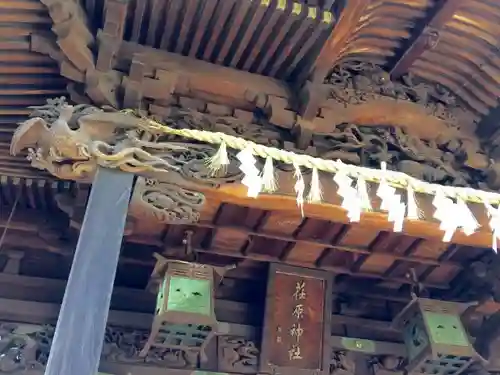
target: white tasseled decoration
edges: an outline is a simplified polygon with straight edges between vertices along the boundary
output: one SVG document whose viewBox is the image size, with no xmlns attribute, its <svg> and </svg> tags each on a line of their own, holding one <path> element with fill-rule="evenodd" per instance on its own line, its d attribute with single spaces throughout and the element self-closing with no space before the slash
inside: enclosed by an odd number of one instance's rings
<svg viewBox="0 0 500 375">
<path fill-rule="evenodd" d="M 227 169 L 227 167 L 230 163 L 227 151 L 227 147 L 225 142 L 222 142 L 217 152 L 211 157 L 207 161 L 207 166 L 212 176 L 216 176 L 221 170 L 224 173 Z"/>
<path fill-rule="evenodd" d="M 273 159 L 269 156 L 265 159 L 265 163 L 261 173 L 263 191 L 269 193 L 275 192 L 278 188 L 273 163 Z"/>
<path fill-rule="evenodd" d="M 319 178 L 318 168 L 313 168 L 311 178 L 310 189 L 307 197 L 307 201 L 311 203 L 317 203 L 321 202 L 323 197 L 321 185 Z"/>
<path fill-rule="evenodd" d="M 407 203 L 406 208 L 407 206 L 406 218 L 410 220 L 419 220 L 421 217 L 421 210 L 419 209 L 414 190 L 412 186 L 408 185 L 406 189 L 407 191 Z"/>
<path fill-rule="evenodd" d="M 294 189 L 296 193 L 296 200 L 297 204 L 301 211 L 301 215 L 304 216 L 304 209 L 303 211 L 304 200 L 305 184 L 299 164 L 293 164 L 294 168 L 294 176 L 296 180 L 296 182 L 294 186 Z"/>
</svg>

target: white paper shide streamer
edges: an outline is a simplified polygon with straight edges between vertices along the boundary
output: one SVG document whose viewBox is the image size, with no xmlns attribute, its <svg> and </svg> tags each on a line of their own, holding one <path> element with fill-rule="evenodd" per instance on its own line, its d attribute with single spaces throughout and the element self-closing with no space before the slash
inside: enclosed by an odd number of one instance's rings
<svg viewBox="0 0 500 375">
<path fill-rule="evenodd" d="M 489 202 L 485 201 L 485 206 L 489 219 L 489 225 L 492 231 L 492 247 L 493 251 L 498 252 L 498 242 L 500 239 L 500 205 L 495 209 Z"/>
<path fill-rule="evenodd" d="M 455 232 L 460 228 L 467 235 L 473 234 L 478 227 L 478 223 L 477 221 L 464 200 L 457 198 L 456 204 L 451 198 L 445 196 L 442 191 L 438 190 L 433 200 L 433 204 L 436 209 L 433 217 L 440 221 L 440 229 L 444 231 L 443 242 L 450 242 Z"/>
<path fill-rule="evenodd" d="M 450 242 L 455 232 L 458 228 L 459 224 L 459 219 L 455 213 L 455 206 L 452 200 L 444 195 L 442 191 L 438 190 L 435 195 L 433 201 L 433 205 L 435 208 L 434 218 L 440 221 L 440 229 L 444 231 L 443 242 Z"/>
<path fill-rule="evenodd" d="M 384 211 L 389 211 L 391 202 L 396 192 L 396 189 L 388 184 L 385 178 L 380 181 L 376 194 L 381 200 L 380 209 Z M 381 170 L 384 171 L 386 170 L 386 163 L 382 161 L 381 166 Z"/>
<path fill-rule="evenodd" d="M 362 210 L 362 202 L 358 193 L 358 190 L 352 186 L 353 181 L 346 173 L 341 170 L 334 175 L 333 181 L 337 184 L 338 188 L 337 193 L 342 198 L 342 202 L 341 206 L 347 211 L 347 216 L 351 222 L 359 222 Z"/>
<path fill-rule="evenodd" d="M 388 221 L 393 222 L 394 226 L 393 230 L 396 232 L 401 232 L 403 228 L 404 218 L 406 208 L 404 202 L 401 201 L 401 196 L 398 194 L 396 194 L 396 189 L 388 184 L 385 178 L 380 181 L 376 194 L 381 200 L 380 209 L 388 212 Z M 382 161 L 381 166 L 381 170 L 386 172 L 386 163 Z"/>
<path fill-rule="evenodd" d="M 460 226 L 463 232 L 468 236 L 472 235 L 478 228 L 479 224 L 475 217 L 469 208 L 465 200 L 457 197 L 457 201 L 455 205 L 457 214 L 460 215 Z"/>
<path fill-rule="evenodd" d="M 357 178 L 356 184 L 356 188 L 360 203 L 362 210 L 368 211 L 372 211 L 372 207 L 368 192 L 368 187 L 365 179 L 360 174 Z"/>
<path fill-rule="evenodd" d="M 236 156 L 240 163 L 239 169 L 245 174 L 242 180 L 243 185 L 247 186 L 248 190 L 247 195 L 250 197 L 256 198 L 261 191 L 262 187 L 262 179 L 259 170 L 256 166 L 256 160 L 251 149 L 247 148 L 238 153 Z"/>
<path fill-rule="evenodd" d="M 498 202 L 492 194 L 484 192 L 479 196 L 477 191 L 470 192 L 465 189 L 455 189 L 438 185 L 432 185 L 432 192 L 425 190 L 426 183 L 406 176 L 401 178 L 401 173 L 387 170 L 386 162 L 381 163 L 381 170 L 370 174 L 365 169 L 347 165 L 338 160 L 326 170 L 317 163 L 305 164 L 289 157 L 294 170 L 296 202 L 304 216 L 304 202 L 317 203 L 323 201 L 323 193 L 319 175 L 320 170 L 336 171 L 333 178 L 338 187 L 337 193 L 342 199 L 342 206 L 347 212 L 350 222 L 359 222 L 363 211 L 369 211 L 373 209 L 368 191 L 368 181 L 378 181 L 376 195 L 382 200 L 379 209 L 387 212 L 388 220 L 393 223 L 395 232 L 402 232 L 405 220 L 422 220 L 422 212 L 418 206 L 415 191 L 434 196 L 432 203 L 435 208 L 433 217 L 440 222 L 440 229 L 444 231 L 443 242 L 450 242 L 455 232 L 460 229 L 465 235 L 471 235 L 478 229 L 479 223 L 467 204 L 467 200 L 483 201 L 489 218 L 489 226 L 492 231 L 492 249 L 497 252 L 500 239 L 500 207 L 494 208 L 490 202 Z M 255 198 L 262 192 L 272 193 L 277 190 L 277 181 L 272 156 L 266 155 L 262 170 L 256 164 L 255 149 L 250 144 L 236 155 L 240 163 L 239 169 L 244 173 L 242 184 L 248 188 L 247 195 Z M 226 171 L 230 163 L 226 142 L 221 142 L 218 150 L 205 162 L 212 176 Z M 307 164 L 312 173 L 307 195 L 305 183 L 301 168 L 305 168 Z M 399 193 L 391 184 L 406 187 L 406 192 Z M 261 152 L 257 155 L 265 155 Z"/>
</svg>

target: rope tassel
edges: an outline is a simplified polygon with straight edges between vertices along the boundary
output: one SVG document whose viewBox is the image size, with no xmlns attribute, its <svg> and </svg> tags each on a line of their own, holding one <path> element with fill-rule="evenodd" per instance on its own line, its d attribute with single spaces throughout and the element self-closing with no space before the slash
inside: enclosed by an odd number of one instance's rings
<svg viewBox="0 0 500 375">
<path fill-rule="evenodd" d="M 418 207 L 413 187 L 409 184 L 407 187 L 407 209 L 406 218 L 410 220 L 419 220 L 421 217 L 421 211 Z"/>
<path fill-rule="evenodd" d="M 299 164 L 293 163 L 294 169 L 294 177 L 296 178 L 296 182 L 294 186 L 294 189 L 296 193 L 296 200 L 297 204 L 300 209 L 302 217 L 304 216 L 304 212 L 303 208 L 304 202 L 304 197 L 305 185 L 303 177 L 300 168 Z"/>
<path fill-rule="evenodd" d="M 213 156 L 208 159 L 206 164 L 211 176 L 217 176 L 221 171 L 224 175 L 227 171 L 227 167 L 230 163 L 227 151 L 227 146 L 225 142 L 222 142 L 217 152 Z"/>
<path fill-rule="evenodd" d="M 274 168 L 273 163 L 273 159 L 269 156 L 267 156 L 264 166 L 261 173 L 261 177 L 262 181 L 263 191 L 269 193 L 275 192 L 278 188 Z"/>
<path fill-rule="evenodd" d="M 321 185 L 319 178 L 318 168 L 312 168 L 312 173 L 309 193 L 307 197 L 308 202 L 313 203 L 318 203 L 322 201 L 323 197 L 323 195 Z"/>
</svg>

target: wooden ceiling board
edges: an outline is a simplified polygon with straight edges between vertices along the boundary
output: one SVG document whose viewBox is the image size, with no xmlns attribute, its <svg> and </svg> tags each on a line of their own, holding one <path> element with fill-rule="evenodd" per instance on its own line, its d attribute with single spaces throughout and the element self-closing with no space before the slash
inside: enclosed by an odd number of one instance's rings
<svg viewBox="0 0 500 375">
<path fill-rule="evenodd" d="M 10 156 L 8 146 L 13 132 L 17 127 L 18 122 L 23 121 L 29 112 L 26 107 L 32 105 L 43 104 L 48 97 L 64 95 L 67 82 L 60 77 L 59 70 L 55 62 L 47 56 L 30 51 L 30 37 L 31 33 L 49 32 L 53 22 L 49 17 L 45 6 L 38 0 L 0 0 L 0 149 L 0 174 L 38 179 L 47 178 L 47 174 L 33 169 L 25 159 L 25 156 L 15 157 Z"/>
</svg>

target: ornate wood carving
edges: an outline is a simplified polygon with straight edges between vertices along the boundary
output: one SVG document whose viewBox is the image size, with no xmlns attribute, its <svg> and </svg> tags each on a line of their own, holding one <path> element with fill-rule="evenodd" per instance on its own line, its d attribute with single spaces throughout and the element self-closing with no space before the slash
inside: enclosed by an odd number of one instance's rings
<svg viewBox="0 0 500 375">
<path fill-rule="evenodd" d="M 14 154 L 28 148 L 33 167 L 44 169 L 61 178 L 89 182 L 95 170 L 98 154 L 103 165 L 141 174 L 145 176 L 179 184 L 186 188 L 193 188 L 201 183 L 210 186 L 240 181 L 241 175 L 236 163 L 231 164 L 225 175 L 212 176 L 205 165 L 205 160 L 216 152 L 214 146 L 183 142 L 175 137 L 153 134 L 149 128 L 144 128 L 140 119 L 119 112 L 107 112 L 88 105 L 80 105 L 63 111 L 65 105 L 63 99 L 55 99 L 44 106 L 33 108 L 32 118 L 20 126 L 13 138 L 11 150 Z M 167 105 L 155 115 L 171 127 L 218 131 L 237 136 L 262 144 L 298 152 L 303 152 L 326 159 L 340 159 L 348 163 L 378 168 L 383 160 L 391 168 L 429 182 L 486 189 L 496 187 L 496 180 L 488 177 L 497 167 L 489 162 L 473 139 L 461 136 L 423 139 L 414 136 L 403 128 L 392 126 L 363 126 L 352 124 L 337 125 L 330 134 L 312 134 L 310 146 L 304 151 L 295 149 L 291 132 L 272 125 L 262 116 L 255 115 L 253 121 L 230 116 L 214 115 Z M 374 87 L 381 92 L 391 92 L 395 95 L 407 95 L 396 100 L 401 103 L 411 102 L 412 95 L 420 92 L 418 88 L 411 92 L 398 86 L 382 84 Z M 427 102 L 433 105 L 435 110 L 442 107 L 444 101 L 454 99 L 444 92 L 437 100 L 436 95 L 423 92 L 418 98 L 427 95 Z M 367 97 L 356 90 L 345 89 L 339 93 L 347 94 L 343 100 L 354 103 Z M 352 76 L 348 69 L 348 85 L 366 84 L 370 88 L 371 79 L 364 76 Z M 384 82 L 387 73 L 379 73 L 377 82 Z M 358 96 L 349 97 L 354 91 Z M 171 172 L 167 178 L 166 171 Z"/>
<path fill-rule="evenodd" d="M 261 372 L 274 374 L 292 371 L 303 374 L 327 374 L 330 352 L 329 338 L 331 314 L 331 282 L 328 274 L 315 271 L 307 271 L 297 268 L 272 264 L 270 269 L 264 321 L 261 363 Z"/>
<path fill-rule="evenodd" d="M 200 216 L 200 212 L 205 202 L 205 196 L 201 193 L 190 190 L 171 184 L 152 179 L 147 179 L 139 177 L 136 182 L 129 210 L 129 214 L 136 220 L 141 220 L 154 221 L 164 224 L 186 224 L 198 222 Z"/>
<path fill-rule="evenodd" d="M 241 337 L 229 336 L 218 336 L 218 370 L 223 372 L 238 373 L 258 373 L 259 358 L 260 352 L 255 342 Z"/>
<path fill-rule="evenodd" d="M 181 128 L 201 129 L 221 132 L 237 136 L 263 144 L 298 152 L 302 152 L 328 159 L 340 159 L 347 163 L 378 168 L 383 160 L 388 163 L 389 169 L 399 170 L 417 178 L 430 182 L 486 188 L 484 183 L 491 168 L 484 154 L 480 153 L 475 144 L 465 137 L 456 137 L 431 140 L 422 140 L 400 127 L 392 126 L 361 126 L 353 124 L 343 124 L 336 126 L 330 134 L 313 134 L 309 147 L 305 151 L 295 148 L 292 134 L 282 128 L 274 126 L 262 117 L 256 117 L 253 123 L 229 116 L 222 117 L 218 116 L 203 115 L 196 111 L 198 118 L 191 116 L 196 112 L 187 112 L 174 107 L 170 107 L 155 111 L 161 119 Z"/>
<path fill-rule="evenodd" d="M 0 374 L 19 375 L 42 375 L 47 362 L 55 330 L 53 325 L 40 326 L 26 325 L 14 323 L 0 323 Z M 145 358 L 139 355 L 148 337 L 147 331 L 108 326 L 105 333 L 101 362 L 116 364 L 147 366 L 163 368 L 194 370 L 199 368 L 199 356 L 191 352 L 177 349 L 159 350 L 150 350 Z M 219 336 L 218 341 L 218 371 L 222 372 L 245 373 L 257 373 L 259 351 L 255 342 L 243 337 L 229 336 Z"/>
<path fill-rule="evenodd" d="M 325 79 L 325 83 L 332 85 L 330 95 L 333 100 L 346 106 L 357 105 L 375 101 L 382 103 L 396 100 L 401 104 L 413 103 L 419 105 L 414 108 L 421 107 L 429 117 L 441 120 L 441 128 L 470 128 L 476 119 L 471 112 L 463 108 L 463 104 L 448 90 L 442 86 L 429 84 L 422 80 L 418 81 L 415 77 L 410 74 L 405 75 L 399 80 L 392 81 L 389 74 L 377 65 L 365 62 L 348 61 L 336 66 L 330 75 Z M 386 116 L 391 118 L 391 113 Z M 411 108 L 411 106 L 404 107 Z"/>
</svg>

